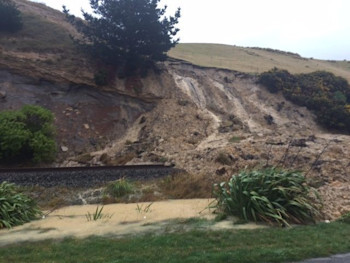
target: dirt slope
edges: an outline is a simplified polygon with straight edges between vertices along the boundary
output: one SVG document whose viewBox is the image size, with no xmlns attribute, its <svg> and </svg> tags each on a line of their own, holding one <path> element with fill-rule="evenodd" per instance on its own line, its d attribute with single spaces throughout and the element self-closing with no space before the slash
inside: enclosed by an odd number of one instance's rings
<svg viewBox="0 0 350 263">
<path fill-rule="evenodd" d="M 256 84 L 255 78 L 245 74 L 226 70 L 203 68 L 184 63 L 169 62 L 165 66 L 167 70 L 163 73 L 172 76 L 173 82 L 169 82 L 167 88 L 169 97 L 160 100 L 153 110 L 142 115 L 128 131 L 125 137 L 117 140 L 110 146 L 101 151 L 93 153 L 95 164 L 100 164 L 101 155 L 107 155 L 113 160 L 116 156 L 127 155 L 134 156 L 129 163 L 161 162 L 171 163 L 193 174 L 205 174 L 213 183 L 222 180 L 231 174 L 245 168 L 261 167 L 267 164 L 302 170 L 306 172 L 311 184 L 318 187 L 325 202 L 324 211 L 331 219 L 350 210 L 349 159 L 349 149 L 350 137 L 346 135 L 334 134 L 324 130 L 316 124 L 314 115 L 305 108 L 296 106 L 285 100 L 281 94 L 271 94 L 263 87 Z M 220 155 L 224 160 L 217 160 Z"/>
</svg>

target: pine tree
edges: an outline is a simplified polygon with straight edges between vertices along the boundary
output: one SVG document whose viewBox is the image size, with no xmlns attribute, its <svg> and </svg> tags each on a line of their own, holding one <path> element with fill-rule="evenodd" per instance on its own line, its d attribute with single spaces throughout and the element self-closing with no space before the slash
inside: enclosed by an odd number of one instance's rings
<svg viewBox="0 0 350 263">
<path fill-rule="evenodd" d="M 83 11 L 84 21 L 70 14 L 64 5 L 63 11 L 71 24 L 82 34 L 82 38 L 75 38 L 76 43 L 91 55 L 108 65 L 119 67 L 136 68 L 140 68 L 151 62 L 166 60 L 166 52 L 177 44 L 180 39 L 174 39 L 179 30 L 176 26 L 180 17 L 180 9 L 177 10 L 174 16 L 166 17 L 165 14 L 167 7 L 162 8 L 158 8 L 159 0 L 90 0 L 90 4 L 93 10 L 93 15 Z"/>
</svg>

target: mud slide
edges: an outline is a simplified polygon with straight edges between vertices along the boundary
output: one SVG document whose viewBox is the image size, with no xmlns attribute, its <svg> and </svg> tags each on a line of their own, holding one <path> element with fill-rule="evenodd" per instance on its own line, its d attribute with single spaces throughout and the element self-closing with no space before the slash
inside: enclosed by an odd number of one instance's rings
<svg viewBox="0 0 350 263">
<path fill-rule="evenodd" d="M 49 239 L 60 239 L 70 237 L 84 238 L 90 236 L 102 236 L 119 237 L 127 235 L 134 235 L 148 232 L 157 233 L 161 233 L 172 224 L 174 224 L 174 220 L 185 220 L 191 218 L 214 219 L 215 216 L 209 206 L 214 201 L 211 199 L 193 199 L 189 200 L 173 200 L 151 203 L 113 204 L 104 206 L 102 212 L 102 219 L 96 220 L 88 220 L 88 213 L 92 216 L 96 212 L 97 205 L 73 206 L 62 208 L 53 212 L 39 220 L 28 223 L 22 226 L 16 227 L 10 230 L 0 230 L 0 246 L 21 242 L 32 241 L 37 241 Z M 217 229 L 234 228 L 232 220 L 211 225 L 211 228 Z M 263 226 L 252 224 L 246 225 L 237 225 L 236 228 L 258 228 Z"/>
</svg>

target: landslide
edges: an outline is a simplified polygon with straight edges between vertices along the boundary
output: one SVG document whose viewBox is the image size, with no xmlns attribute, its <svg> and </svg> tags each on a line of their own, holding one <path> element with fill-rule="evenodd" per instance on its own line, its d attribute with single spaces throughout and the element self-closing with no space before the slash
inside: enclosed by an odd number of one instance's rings
<svg viewBox="0 0 350 263">
<path fill-rule="evenodd" d="M 182 197 L 196 197 L 196 192 L 203 191 L 196 184 L 206 185 L 205 195 L 209 197 L 211 183 L 225 180 L 232 174 L 242 169 L 260 167 L 266 165 L 277 165 L 305 171 L 310 184 L 318 188 L 324 201 L 323 211 L 326 218 L 332 219 L 350 210 L 349 153 L 350 136 L 331 133 L 316 124 L 314 115 L 304 107 L 297 106 L 285 100 L 281 94 L 270 94 L 266 88 L 256 83 L 256 75 L 231 70 L 197 66 L 183 61 L 172 60 L 158 64 L 159 73 L 151 72 L 144 79 L 138 76 L 120 79 L 116 76 L 109 86 L 96 87 L 93 78 L 98 66 L 76 50 L 69 37 L 75 31 L 64 20 L 63 14 L 43 5 L 21 0 L 15 0 L 23 14 L 25 28 L 14 35 L 0 35 L 0 110 L 16 109 L 25 104 L 37 104 L 52 110 L 56 116 L 57 136 L 59 151 L 56 166 L 157 163 L 166 163 L 188 171 L 196 180 L 189 184 L 178 182 L 177 188 L 187 188 Z"/>
<path fill-rule="evenodd" d="M 239 170 L 260 167 L 267 165 L 275 165 L 305 171 L 309 183 L 318 189 L 324 202 L 323 213 L 329 218 L 335 218 L 350 210 L 350 189 L 349 178 L 350 164 L 348 159 L 350 138 L 348 135 L 331 133 L 318 125 L 313 114 L 304 107 L 297 106 L 286 100 L 281 93 L 273 94 L 268 92 L 267 88 L 257 84 L 257 78 L 251 75 L 223 69 L 205 68 L 182 62 L 166 62 L 164 74 L 172 76 L 173 83 L 165 88 L 171 93 L 168 98 L 160 100 L 154 109 L 142 115 L 127 132 L 125 136 L 115 141 L 108 147 L 92 154 L 93 158 L 91 162 L 95 164 L 102 164 L 101 157 L 109 163 L 123 156 L 130 156 L 128 164 L 155 162 L 164 162 L 186 170 L 193 175 L 204 175 L 198 179 L 198 184 L 204 183 L 199 180 L 207 180 L 208 184 L 224 180 Z M 184 186 L 179 182 L 179 188 Z M 192 186 L 194 192 L 197 186 Z"/>
</svg>

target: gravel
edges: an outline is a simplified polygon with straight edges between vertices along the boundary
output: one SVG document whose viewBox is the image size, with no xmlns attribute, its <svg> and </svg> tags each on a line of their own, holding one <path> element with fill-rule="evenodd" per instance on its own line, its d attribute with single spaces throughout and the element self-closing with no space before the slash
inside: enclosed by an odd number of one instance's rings
<svg viewBox="0 0 350 263">
<path fill-rule="evenodd" d="M 79 167 L 69 168 L 25 169 L 6 170 L 0 171 L 0 183 L 6 181 L 24 186 L 31 186 L 35 185 L 47 187 L 59 186 L 76 187 L 89 187 L 94 186 L 108 182 L 117 180 L 124 177 L 130 180 L 153 179 L 172 175 L 180 172 L 181 170 L 170 167 L 156 166 L 139 166 L 141 167 L 133 166 L 127 167 Z"/>
</svg>

